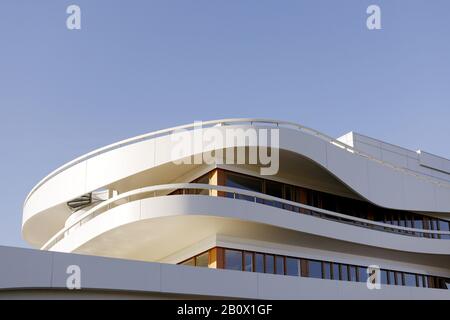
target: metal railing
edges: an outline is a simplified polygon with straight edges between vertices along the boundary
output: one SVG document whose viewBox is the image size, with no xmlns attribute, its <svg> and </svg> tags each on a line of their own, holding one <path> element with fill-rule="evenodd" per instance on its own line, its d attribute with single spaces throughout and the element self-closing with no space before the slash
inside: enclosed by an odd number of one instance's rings
<svg viewBox="0 0 450 320">
<path fill-rule="evenodd" d="M 263 119 L 241 118 L 243 119 L 226 119 L 201 122 L 202 128 L 214 127 L 215 126 L 239 125 L 247 124 L 251 126 L 271 126 L 298 130 L 302 132 L 319 138 L 340 148 L 357 155 L 378 163 L 389 167 L 395 170 L 399 170 L 416 177 L 450 189 L 450 183 L 446 183 L 431 177 L 425 174 L 419 173 L 406 168 L 396 166 L 390 163 L 374 157 L 366 153 L 360 151 L 344 143 L 318 131 L 292 122 Z M 138 136 L 109 145 L 86 154 L 67 163 L 54 171 L 41 180 L 29 193 L 24 203 L 26 203 L 33 193 L 49 180 L 60 173 L 82 162 L 94 157 L 116 149 L 122 147 L 174 133 L 178 130 L 193 130 L 198 126 L 198 122 L 161 130 Z"/>
<path fill-rule="evenodd" d="M 70 233 L 76 228 L 91 220 L 101 214 L 121 205 L 131 202 L 154 197 L 178 195 L 200 195 L 224 197 L 249 201 L 265 205 L 269 205 L 301 214 L 309 215 L 324 219 L 350 224 L 375 230 L 400 234 L 408 236 L 423 237 L 426 235 L 440 235 L 445 236 L 450 240 L 450 231 L 429 230 L 425 229 L 418 229 L 394 225 L 356 217 L 319 208 L 283 199 L 260 193 L 237 188 L 205 184 L 187 183 L 178 183 L 153 186 L 134 190 L 127 192 L 105 201 L 92 208 L 83 214 L 75 221 L 61 230 L 42 246 L 41 250 L 48 250 Z M 211 191 L 216 191 L 214 196 Z"/>
</svg>

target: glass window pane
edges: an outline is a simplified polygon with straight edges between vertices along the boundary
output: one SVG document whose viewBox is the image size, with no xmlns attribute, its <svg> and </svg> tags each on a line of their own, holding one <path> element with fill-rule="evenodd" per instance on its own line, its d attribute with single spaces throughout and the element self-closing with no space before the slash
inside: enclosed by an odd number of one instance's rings
<svg viewBox="0 0 450 320">
<path fill-rule="evenodd" d="M 253 270 L 253 254 L 250 252 L 245 252 L 244 255 L 244 271 L 252 272 Z"/>
<path fill-rule="evenodd" d="M 424 229 L 423 224 L 423 220 L 421 216 L 415 215 L 414 218 L 414 228 L 419 229 Z"/>
<path fill-rule="evenodd" d="M 392 271 L 388 271 L 388 275 L 389 283 L 390 285 L 394 285 L 396 284 L 395 281 L 395 273 Z"/>
<path fill-rule="evenodd" d="M 278 198 L 282 198 L 282 186 L 284 186 L 280 183 L 266 180 L 266 188 L 265 193 L 268 195 L 273 196 Z"/>
<path fill-rule="evenodd" d="M 234 270 L 242 270 L 242 252 L 240 251 L 235 250 L 225 249 L 225 269 Z"/>
<path fill-rule="evenodd" d="M 333 279 L 336 280 L 340 280 L 340 277 L 339 264 L 335 263 L 333 263 Z"/>
<path fill-rule="evenodd" d="M 285 199 L 291 201 L 296 201 L 296 197 L 295 188 L 291 186 L 285 185 Z"/>
<path fill-rule="evenodd" d="M 445 285 L 447 290 L 450 290 L 450 279 L 445 279 Z"/>
<path fill-rule="evenodd" d="M 449 222 L 443 220 L 439 220 L 439 230 L 444 231 L 449 231 Z"/>
<path fill-rule="evenodd" d="M 349 266 L 349 269 L 350 279 L 348 280 L 356 282 L 357 281 L 356 268 L 355 266 Z"/>
<path fill-rule="evenodd" d="M 209 256 L 208 252 L 204 252 L 206 253 L 201 254 L 196 257 L 196 266 L 201 267 L 208 267 L 209 263 L 208 264 L 209 258 L 208 260 Z"/>
<path fill-rule="evenodd" d="M 195 266 L 195 258 L 192 258 L 188 260 L 181 263 L 182 265 L 191 266 Z"/>
<path fill-rule="evenodd" d="M 263 273 L 264 271 L 264 255 L 259 253 L 255 253 L 255 272 L 258 272 Z"/>
<path fill-rule="evenodd" d="M 322 263 L 318 261 L 310 260 L 309 261 L 309 277 L 316 278 L 322 278 Z"/>
<path fill-rule="evenodd" d="M 406 217 L 406 227 L 410 228 L 414 227 L 413 226 L 412 220 L 410 215 L 405 215 Z"/>
<path fill-rule="evenodd" d="M 406 227 L 406 223 L 405 216 L 402 214 L 398 214 L 399 221 L 399 225 L 403 227 Z"/>
<path fill-rule="evenodd" d="M 347 265 L 341 264 L 341 280 L 348 281 L 348 269 Z"/>
<path fill-rule="evenodd" d="M 421 275 L 416 275 L 417 285 L 419 287 L 423 287 L 423 276 Z"/>
<path fill-rule="evenodd" d="M 276 261 L 276 274 L 284 275 L 284 257 L 278 256 L 275 257 Z"/>
<path fill-rule="evenodd" d="M 395 272 L 396 276 L 396 284 L 399 285 L 404 285 L 403 282 L 403 274 L 400 272 Z"/>
<path fill-rule="evenodd" d="M 386 284 L 384 285 L 388 284 L 388 272 L 385 270 L 381 270 L 381 284 Z"/>
<path fill-rule="evenodd" d="M 406 273 L 404 275 L 405 285 L 408 286 L 415 287 L 416 285 L 416 276 L 414 274 Z"/>
<path fill-rule="evenodd" d="M 323 278 L 326 279 L 331 279 L 331 264 L 328 262 L 324 262 L 322 266 L 323 266 L 323 272 L 322 270 L 323 276 Z"/>
<path fill-rule="evenodd" d="M 368 276 L 367 272 L 367 268 L 365 267 L 358 267 L 358 278 L 359 282 L 367 282 Z"/>
<path fill-rule="evenodd" d="M 292 276 L 299 276 L 300 274 L 300 267 L 299 260 L 294 258 L 287 257 L 286 260 L 286 274 Z"/>
<path fill-rule="evenodd" d="M 266 253 L 265 258 L 265 273 L 274 273 L 274 256 L 272 255 L 267 255 Z"/>
<path fill-rule="evenodd" d="M 226 186 L 243 189 L 258 192 L 262 192 L 262 181 L 256 178 L 252 178 L 250 177 L 227 173 L 226 176 Z"/>
</svg>

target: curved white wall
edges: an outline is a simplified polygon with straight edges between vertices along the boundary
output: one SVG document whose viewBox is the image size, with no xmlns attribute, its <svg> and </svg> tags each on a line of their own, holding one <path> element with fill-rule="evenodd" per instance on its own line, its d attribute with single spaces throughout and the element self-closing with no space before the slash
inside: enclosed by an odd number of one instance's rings
<svg viewBox="0 0 450 320">
<path fill-rule="evenodd" d="M 168 134 L 152 139 L 117 148 L 87 159 L 59 173 L 45 182 L 30 195 L 24 206 L 22 230 L 24 238 L 33 245 L 40 246 L 53 235 L 58 227 L 63 227 L 63 223 L 46 230 L 40 227 L 48 222 L 60 220 L 58 215 L 64 215 L 65 219 L 69 213 L 65 207 L 65 202 L 81 195 L 98 189 L 137 173 L 151 169 L 155 171 L 162 170 L 160 166 L 191 155 L 189 151 L 175 159 L 171 153 L 175 143 Z M 418 177 L 384 164 L 350 152 L 318 137 L 298 130 L 280 127 L 280 149 L 287 150 L 310 159 L 327 170 L 360 195 L 375 204 L 393 209 L 450 213 L 450 187 L 443 182 Z M 203 148 L 203 152 L 219 149 L 244 146 L 236 141 L 220 144 Z M 252 127 L 248 125 L 233 125 L 232 127 L 246 129 Z M 192 136 L 197 133 L 195 129 L 187 133 Z M 216 127 L 222 131 L 228 127 Z"/>
</svg>

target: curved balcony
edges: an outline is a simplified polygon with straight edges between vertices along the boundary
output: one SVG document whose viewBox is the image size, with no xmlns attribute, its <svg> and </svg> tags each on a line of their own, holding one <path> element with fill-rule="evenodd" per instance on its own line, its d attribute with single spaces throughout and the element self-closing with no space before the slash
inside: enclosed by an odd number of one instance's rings
<svg viewBox="0 0 450 320">
<path fill-rule="evenodd" d="M 122 194 L 101 203 L 83 214 L 56 234 L 42 246 L 41 250 L 51 250 L 56 244 L 74 231 L 99 215 L 105 214 L 110 210 L 135 201 L 146 199 L 172 196 L 175 195 L 191 195 L 224 198 L 228 198 L 234 200 L 249 201 L 260 205 L 271 206 L 284 211 L 311 216 L 316 218 L 369 229 L 380 232 L 393 233 L 402 236 L 420 238 L 427 238 L 433 234 L 441 235 L 441 239 L 426 239 L 432 241 L 437 241 L 450 239 L 450 231 L 443 231 L 409 228 L 360 218 L 306 205 L 256 192 L 235 188 L 205 184 L 187 183 L 181 183 L 177 184 L 169 184 L 154 186 L 133 190 Z"/>
<path fill-rule="evenodd" d="M 398 166 L 360 151 L 344 143 L 317 131 L 294 123 L 261 119 L 228 119 L 203 122 L 202 129 L 215 128 L 225 134 L 225 130 L 231 127 L 238 130 L 278 128 L 280 136 L 280 158 L 289 170 L 293 168 L 289 161 L 311 161 L 318 171 L 322 170 L 338 183 L 359 197 L 379 206 L 391 209 L 446 214 L 450 213 L 450 185 L 448 181 L 436 178 L 414 170 L 414 167 Z M 187 130 L 189 138 L 193 138 L 199 129 L 195 123 L 158 131 L 119 142 L 91 152 L 70 162 L 51 173 L 35 186 L 27 197 L 24 204 L 22 224 L 22 233 L 25 240 L 35 247 L 40 247 L 53 235 L 61 229 L 71 213 L 66 204 L 67 202 L 100 189 L 114 189 L 114 185 L 127 179 L 131 181 L 138 176 L 144 177 L 156 184 L 162 184 L 168 181 L 174 181 L 192 168 L 188 165 L 175 168 L 174 162 L 194 155 L 194 151 L 186 150 L 180 155 L 175 155 L 171 152 L 176 144 L 171 138 L 171 134 L 181 130 Z M 225 141 L 214 145 L 204 145 L 202 150 L 195 151 L 206 153 L 216 150 L 247 147 L 261 147 L 257 142 Z M 125 190 L 141 188 L 144 184 L 127 186 Z"/>
<path fill-rule="evenodd" d="M 311 128 L 292 122 L 253 118 L 243 118 L 241 119 L 229 119 L 215 120 L 202 122 L 202 128 L 218 126 L 236 125 L 265 126 L 273 126 L 277 128 L 282 128 L 293 129 L 320 139 L 348 152 L 365 158 L 369 160 L 390 168 L 427 181 L 442 187 L 450 188 L 450 183 L 446 183 L 437 179 L 412 170 L 394 165 L 391 163 L 374 157 L 366 153 L 356 149 L 336 139 Z M 71 161 L 55 170 L 40 181 L 30 192 L 26 197 L 25 202 L 45 183 L 62 172 L 82 162 L 116 149 L 137 143 L 172 134 L 180 130 L 193 130 L 197 128 L 198 124 L 194 123 L 157 131 L 132 138 L 115 143 L 93 151 Z"/>
</svg>

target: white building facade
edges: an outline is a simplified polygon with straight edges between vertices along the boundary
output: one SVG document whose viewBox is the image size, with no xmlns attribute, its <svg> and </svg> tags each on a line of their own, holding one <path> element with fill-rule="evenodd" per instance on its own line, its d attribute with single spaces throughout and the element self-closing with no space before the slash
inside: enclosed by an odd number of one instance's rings
<svg viewBox="0 0 450 320">
<path fill-rule="evenodd" d="M 154 275 L 159 289 L 140 288 L 143 295 L 176 295 L 194 297 L 278 298 L 371 299 L 450 299 L 450 160 L 421 151 L 412 151 L 355 133 L 350 133 L 337 139 L 294 123 L 261 119 L 228 119 L 194 124 L 159 131 L 120 142 L 89 153 L 63 166 L 42 180 L 25 199 L 22 230 L 24 239 L 32 246 L 52 254 L 69 253 L 73 259 L 110 259 L 112 265 L 119 259 L 130 260 L 122 272 L 132 272 L 134 264 L 149 270 L 158 269 Z M 163 286 L 164 268 L 178 280 L 176 284 Z M 137 290 L 118 284 L 114 289 L 122 295 Z M 85 267 L 87 273 L 93 272 L 90 261 Z M 52 290 L 52 282 L 39 288 Z M 105 287 L 92 284 L 92 288 L 102 291 Z M 375 271 L 368 271 L 368 266 L 377 266 Z M 33 286 L 28 284 L 20 287 L 25 289 Z"/>
</svg>

